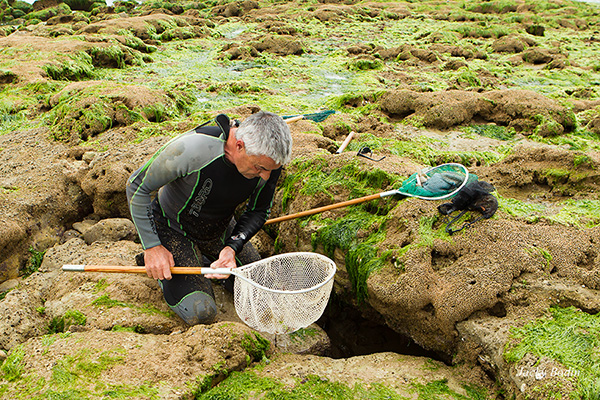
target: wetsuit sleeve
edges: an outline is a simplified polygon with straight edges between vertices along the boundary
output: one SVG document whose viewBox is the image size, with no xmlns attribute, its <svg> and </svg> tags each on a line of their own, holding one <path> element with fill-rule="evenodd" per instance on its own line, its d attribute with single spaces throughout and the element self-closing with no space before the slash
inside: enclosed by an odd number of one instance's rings
<svg viewBox="0 0 600 400">
<path fill-rule="evenodd" d="M 245 212 L 241 215 L 230 237 L 225 239 L 225 245 L 230 247 L 237 253 L 241 250 L 245 243 L 261 229 L 269 216 L 277 183 L 282 170 L 282 167 L 271 173 L 268 181 L 263 185 L 259 185 L 249 199 L 247 205 Z"/>
<path fill-rule="evenodd" d="M 195 146 L 189 142 L 195 140 L 194 136 L 184 134 L 172 140 L 162 148 L 143 166 L 132 174 L 127 182 L 126 191 L 131 215 L 144 249 L 150 248 L 161 244 L 158 235 L 152 208 L 152 202 L 153 194 L 159 189 L 169 183 L 196 170 L 221 153 L 203 155 L 206 160 L 202 163 L 198 161 L 198 153 Z"/>
<path fill-rule="evenodd" d="M 141 241 L 143 249 L 147 249 L 162 244 L 159 239 L 152 209 L 152 200 L 153 196 L 159 188 L 178 177 L 177 168 L 170 168 L 168 169 L 160 167 L 166 164 L 160 160 L 164 157 L 164 147 L 156 154 L 143 166 L 132 174 L 127 182 L 126 191 L 131 216 Z M 174 162 L 171 166 L 175 166 Z"/>
</svg>

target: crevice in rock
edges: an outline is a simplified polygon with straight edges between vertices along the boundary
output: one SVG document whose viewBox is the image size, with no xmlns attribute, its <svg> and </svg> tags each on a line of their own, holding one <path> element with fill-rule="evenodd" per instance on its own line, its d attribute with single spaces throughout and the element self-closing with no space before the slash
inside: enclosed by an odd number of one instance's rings
<svg viewBox="0 0 600 400">
<path fill-rule="evenodd" d="M 435 314 L 435 308 L 432 303 L 429 303 L 423 307 L 422 310 L 423 311 L 427 313 L 432 315 L 433 317 Z"/>
<path fill-rule="evenodd" d="M 411 339 L 393 330 L 386 326 L 364 318 L 358 310 L 352 306 L 338 302 L 330 302 L 323 316 L 316 323 L 325 330 L 331 341 L 331 347 L 326 356 L 336 359 L 347 358 L 384 352 L 392 352 L 407 355 L 426 357 L 445 362 L 437 353 L 424 349 Z"/>
<path fill-rule="evenodd" d="M 506 307 L 503 301 L 498 301 L 495 305 L 488 309 L 487 312 L 490 316 L 498 317 L 501 318 L 506 317 L 507 313 Z"/>
<path fill-rule="evenodd" d="M 456 262 L 458 258 L 458 256 L 452 253 L 446 252 L 442 252 L 435 250 L 431 251 L 432 262 L 431 260 L 432 267 L 436 272 L 450 266 Z"/>
</svg>

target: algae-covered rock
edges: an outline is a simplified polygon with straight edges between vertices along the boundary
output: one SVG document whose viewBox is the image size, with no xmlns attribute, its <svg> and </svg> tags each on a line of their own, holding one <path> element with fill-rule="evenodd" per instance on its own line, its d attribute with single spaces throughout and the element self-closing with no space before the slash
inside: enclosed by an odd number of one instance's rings
<svg viewBox="0 0 600 400">
<path fill-rule="evenodd" d="M 188 398 L 199 392 L 202 387 L 220 381 L 231 371 L 243 369 L 249 362 L 247 341 L 254 336 L 248 327 L 233 323 L 222 323 L 211 326 L 199 325 L 180 333 L 172 335 L 141 335 L 128 331 L 106 331 L 93 329 L 88 331 L 34 338 L 13 350 L 8 357 L 16 369 L 1 376 L 9 381 L 3 388 L 4 395 L 15 396 L 26 393 L 30 395 L 66 394 L 70 396 L 109 395 L 144 397 L 148 396 L 165 399 Z M 33 380 L 39 383 L 32 386 L 26 383 Z"/>
<path fill-rule="evenodd" d="M 111 128 L 130 125 L 137 121 L 144 120 L 156 122 L 161 122 L 178 112 L 175 100 L 162 90 L 151 90 L 144 86 L 133 88 L 128 85 L 95 81 L 87 81 L 69 85 L 52 97 L 49 103 L 53 117 L 51 132 L 55 139 L 69 142 L 74 144 L 88 140 Z"/>
<path fill-rule="evenodd" d="M 455 126 L 467 124 L 478 117 L 494 123 L 511 127 L 528 134 L 535 133 L 545 137 L 559 136 L 574 129 L 576 122 L 574 113 L 566 107 L 542 95 L 531 91 L 519 90 L 498 90 L 482 93 L 476 93 L 456 90 L 452 91 L 429 93 L 418 93 L 412 91 L 404 90 L 385 92 L 378 101 L 383 111 L 397 118 L 417 119 L 426 127 L 441 129 L 448 129 Z"/>
</svg>

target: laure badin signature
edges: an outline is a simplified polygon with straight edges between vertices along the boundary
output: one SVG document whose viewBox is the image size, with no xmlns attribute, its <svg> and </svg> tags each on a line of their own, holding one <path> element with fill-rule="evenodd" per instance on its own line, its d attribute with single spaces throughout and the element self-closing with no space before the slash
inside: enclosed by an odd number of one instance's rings
<svg viewBox="0 0 600 400">
<path fill-rule="evenodd" d="M 550 368 L 546 367 L 520 367 L 517 371 L 516 377 L 530 377 L 539 380 L 551 378 L 561 377 L 565 378 L 570 377 L 576 377 L 580 375 L 580 371 L 570 368 L 566 368 L 554 367 Z"/>
</svg>

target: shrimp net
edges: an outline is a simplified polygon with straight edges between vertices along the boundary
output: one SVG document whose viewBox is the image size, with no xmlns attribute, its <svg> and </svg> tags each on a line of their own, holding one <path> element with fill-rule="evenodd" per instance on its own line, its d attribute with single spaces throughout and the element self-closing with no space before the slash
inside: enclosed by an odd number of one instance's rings
<svg viewBox="0 0 600 400">
<path fill-rule="evenodd" d="M 334 281 L 336 266 L 332 260 L 320 254 L 298 252 L 300 253 L 288 253 L 268 258 L 236 269 L 236 277 L 234 287 L 234 303 L 237 314 L 247 325 L 259 331 L 274 334 L 290 333 L 306 327 L 313 323 L 322 315 L 328 302 Z"/>
<path fill-rule="evenodd" d="M 424 169 L 412 175 L 402 183 L 402 186 L 398 189 L 398 193 L 407 196 L 430 200 L 439 200 L 449 198 L 453 196 L 469 182 L 477 180 L 477 176 L 469 173 L 467 169 L 463 165 L 456 163 L 449 163 Z"/>
</svg>

